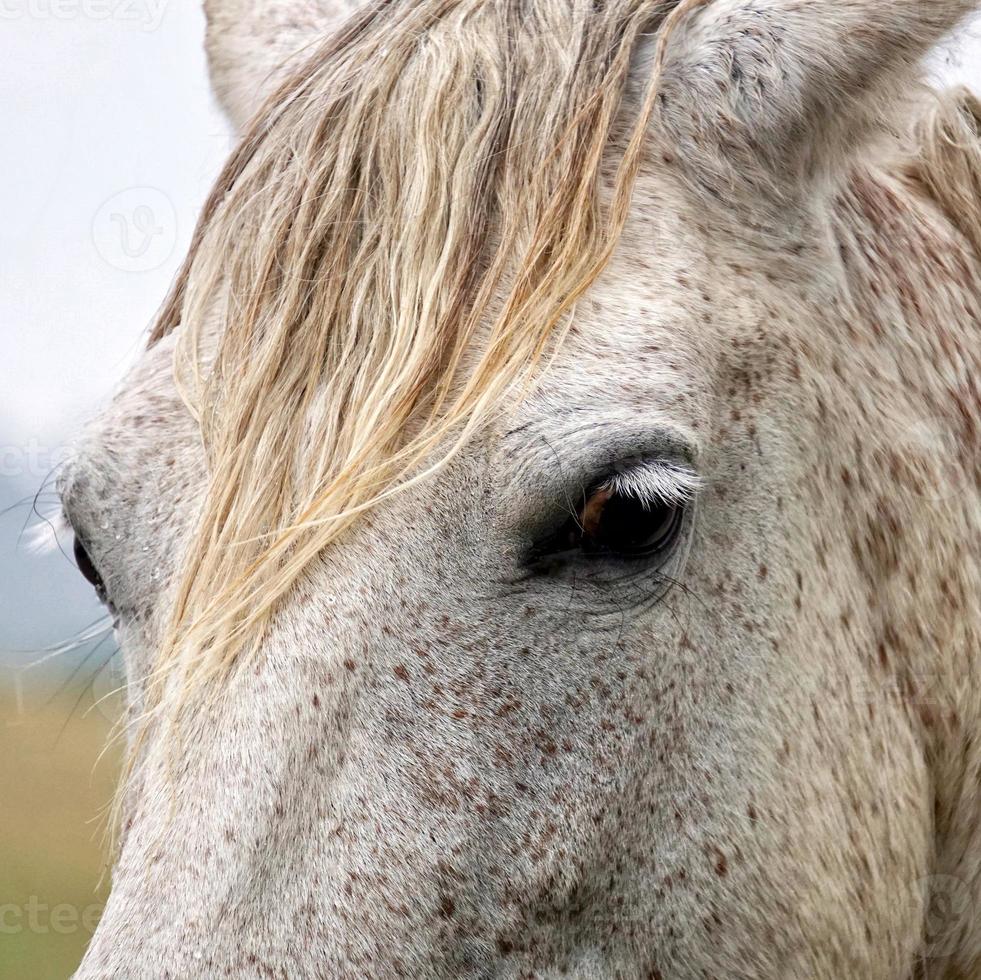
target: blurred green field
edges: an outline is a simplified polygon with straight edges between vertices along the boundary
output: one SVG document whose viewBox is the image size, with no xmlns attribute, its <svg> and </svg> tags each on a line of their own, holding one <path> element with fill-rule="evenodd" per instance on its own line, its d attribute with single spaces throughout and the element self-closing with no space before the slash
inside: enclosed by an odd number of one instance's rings
<svg viewBox="0 0 981 980">
<path fill-rule="evenodd" d="M 80 700 L 78 690 L 60 695 L 49 690 L 30 690 L 21 703 L 10 686 L 0 686 L 0 935 L 0 979 L 5 980 L 64 980 L 77 967 L 108 894 L 108 877 L 105 866 L 103 810 L 114 788 L 120 753 L 110 749 L 97 764 L 112 724 L 87 695 Z"/>
</svg>

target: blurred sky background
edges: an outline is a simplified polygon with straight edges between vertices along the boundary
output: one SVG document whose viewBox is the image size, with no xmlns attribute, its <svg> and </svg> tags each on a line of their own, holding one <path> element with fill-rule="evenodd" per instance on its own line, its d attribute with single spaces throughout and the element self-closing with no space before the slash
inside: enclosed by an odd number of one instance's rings
<svg viewBox="0 0 981 980">
<path fill-rule="evenodd" d="M 0 0 L 0 405 L 0 787 L 0 980 L 58 980 L 71 974 L 85 948 L 106 896 L 104 823 L 98 819 L 116 782 L 118 754 L 111 749 L 100 760 L 118 705 L 118 659 L 111 633 L 25 671 L 46 647 L 68 641 L 104 616 L 92 591 L 62 553 L 32 557 L 22 538 L 35 494 L 43 514 L 57 505 L 49 486 L 75 432 L 102 405 L 143 346 L 146 329 L 189 243 L 199 208 L 231 145 L 232 135 L 211 97 L 202 46 L 204 19 L 197 2 L 185 0 Z"/>
<path fill-rule="evenodd" d="M 71 639 L 102 616 L 94 595 L 63 553 L 32 556 L 23 541 L 36 498 L 42 514 L 57 508 L 51 482 L 76 430 L 102 405 L 143 346 L 145 331 L 187 248 L 199 208 L 233 141 L 210 94 L 203 53 L 203 17 L 195 0 L 0 0 L 0 532 L 0 835 L 18 856 L 0 855 L 0 904 L 13 901 L 21 910 L 38 894 L 49 904 L 70 900 L 78 910 L 92 897 L 100 861 L 95 833 L 83 823 L 111 790 L 113 771 L 94 783 L 88 778 L 113 708 L 92 706 L 114 687 L 111 635 L 24 672 L 45 648 Z M 65 936 L 41 929 L 0 948 L 0 977 L 66 976 L 87 936 L 83 928 Z M 937 54 L 937 73 L 981 87 L 981 20 L 956 45 Z M 44 715 L 45 726 L 31 728 Z"/>
<path fill-rule="evenodd" d="M 21 653 L 65 640 L 100 615 L 94 596 L 61 554 L 32 559 L 20 535 L 32 512 L 24 505 L 51 476 L 79 425 L 102 404 L 142 347 L 145 330 L 187 248 L 200 205 L 231 144 L 231 134 L 210 95 L 202 46 L 204 19 L 197 3 L 154 0 L 11 0 L 1 6 L 20 15 L 0 14 L 0 90 L 3 94 L 0 149 L 0 441 L 0 670 L 25 662 Z M 50 511 L 54 496 L 44 491 L 38 501 L 41 511 Z"/>
</svg>

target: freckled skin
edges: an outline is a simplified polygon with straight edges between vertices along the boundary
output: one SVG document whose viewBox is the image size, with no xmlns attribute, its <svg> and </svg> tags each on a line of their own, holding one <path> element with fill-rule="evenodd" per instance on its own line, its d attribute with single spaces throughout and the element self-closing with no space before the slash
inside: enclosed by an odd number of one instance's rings
<svg viewBox="0 0 981 980">
<path fill-rule="evenodd" d="M 435 479 L 373 510 L 309 572 L 281 612 L 257 662 L 235 676 L 211 715 L 197 718 L 178 747 L 152 743 L 130 794 L 111 901 L 78 977 L 538 977 L 796 980 L 980 980 L 981 968 L 978 726 L 981 702 L 973 658 L 979 645 L 981 258 L 901 159 L 885 167 L 828 147 L 830 180 L 784 188 L 781 221 L 770 223 L 772 173 L 734 184 L 724 166 L 733 147 L 685 125 L 698 114 L 674 99 L 639 176 L 630 220 L 612 263 L 579 307 L 569 339 L 530 398 L 512 408 Z M 170 338 L 148 351 L 109 410 L 85 434 L 63 492 L 76 528 L 112 528 L 90 548 L 119 611 L 134 714 L 205 478 L 199 437 L 172 384 Z M 667 429 L 693 447 L 704 485 L 665 584 L 654 570 L 526 578 L 520 571 L 531 528 L 561 512 L 586 460 L 601 465 L 645 451 Z M 236 83 L 221 71 L 241 40 L 221 52 L 221 31 L 210 38 L 219 92 Z M 238 8 L 209 4 L 213 22 L 230 24 Z M 264 23 L 240 20 L 243 35 L 260 39 Z M 949 23 L 968 6 L 949 4 Z"/>
</svg>

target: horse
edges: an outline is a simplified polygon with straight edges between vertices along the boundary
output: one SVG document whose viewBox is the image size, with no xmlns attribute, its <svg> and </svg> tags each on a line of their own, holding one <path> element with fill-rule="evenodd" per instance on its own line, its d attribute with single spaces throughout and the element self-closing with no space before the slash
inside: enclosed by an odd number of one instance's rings
<svg viewBox="0 0 981 980">
<path fill-rule="evenodd" d="M 981 977 L 981 683 L 981 457 L 981 104 L 969 91 L 931 89 L 922 59 L 980 5 L 974 0 L 412 0 L 345 4 L 329 0 L 206 0 L 213 89 L 241 133 L 138 362 L 108 406 L 80 435 L 59 487 L 80 565 L 112 612 L 126 665 L 128 764 L 121 780 L 110 899 L 76 978 L 556 978 L 964 980 Z"/>
</svg>

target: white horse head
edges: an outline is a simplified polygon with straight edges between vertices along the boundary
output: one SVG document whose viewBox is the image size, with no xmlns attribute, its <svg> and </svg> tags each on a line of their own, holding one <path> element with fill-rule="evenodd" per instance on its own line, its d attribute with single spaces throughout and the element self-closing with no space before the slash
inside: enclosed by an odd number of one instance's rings
<svg viewBox="0 0 981 980">
<path fill-rule="evenodd" d="M 323 0 L 208 2 L 214 86 L 244 135 L 206 208 L 188 260 L 141 361 L 107 412 L 88 429 L 62 487 L 81 562 L 116 614 L 129 680 L 131 746 L 111 900 L 77 977 L 536 977 L 813 980 L 981 977 L 979 770 L 979 402 L 981 302 L 981 109 L 967 93 L 932 94 L 919 82 L 918 59 L 977 4 L 972 0 L 606 0 L 416 0 L 349 11 Z"/>
</svg>

